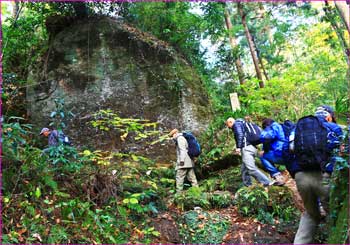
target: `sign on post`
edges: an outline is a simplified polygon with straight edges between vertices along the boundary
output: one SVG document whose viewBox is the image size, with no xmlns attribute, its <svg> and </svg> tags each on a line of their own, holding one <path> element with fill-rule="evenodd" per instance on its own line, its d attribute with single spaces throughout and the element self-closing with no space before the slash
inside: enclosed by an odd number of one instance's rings
<svg viewBox="0 0 350 245">
<path fill-rule="evenodd" d="M 231 105 L 233 111 L 240 110 L 240 103 L 238 98 L 238 94 L 236 93 L 230 93 L 230 97 Z"/>
</svg>

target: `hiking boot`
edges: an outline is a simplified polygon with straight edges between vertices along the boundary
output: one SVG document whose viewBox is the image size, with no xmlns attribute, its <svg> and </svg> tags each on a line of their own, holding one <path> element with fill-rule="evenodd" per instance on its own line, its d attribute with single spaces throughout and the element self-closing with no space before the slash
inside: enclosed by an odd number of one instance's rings
<svg viewBox="0 0 350 245">
<path fill-rule="evenodd" d="M 283 176 L 280 174 L 277 175 L 273 177 L 275 179 L 274 184 L 276 186 L 283 186 L 285 184 L 285 180 Z"/>
<path fill-rule="evenodd" d="M 274 181 L 270 181 L 270 182 L 266 184 L 267 183 L 263 184 L 264 187 L 268 187 L 276 184 L 274 183 L 277 181 L 272 180 Z"/>
</svg>

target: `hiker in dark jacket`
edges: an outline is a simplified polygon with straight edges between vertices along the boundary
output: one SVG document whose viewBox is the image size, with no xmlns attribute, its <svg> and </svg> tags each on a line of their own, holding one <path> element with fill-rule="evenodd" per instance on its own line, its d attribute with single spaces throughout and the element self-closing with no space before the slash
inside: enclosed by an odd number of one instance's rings
<svg viewBox="0 0 350 245">
<path fill-rule="evenodd" d="M 40 133 L 40 135 L 42 135 L 46 137 L 48 137 L 48 145 L 49 147 L 53 146 L 57 146 L 59 143 L 59 134 L 57 130 L 51 130 L 48 128 L 43 128 Z"/>
<path fill-rule="evenodd" d="M 68 137 L 60 130 L 61 131 L 55 130 L 51 130 L 48 128 L 42 128 L 40 135 L 42 135 L 46 137 L 48 137 L 48 147 L 57 146 L 60 144 L 70 145 L 71 146 L 72 144 Z"/>
<path fill-rule="evenodd" d="M 271 177 L 275 179 L 275 184 L 280 186 L 286 184 L 283 176 L 280 172 L 275 165 L 277 164 L 286 165 L 285 159 L 283 157 L 283 149 L 285 148 L 285 144 L 287 144 L 282 126 L 278 123 L 268 118 L 269 119 L 264 119 L 262 123 L 263 131 L 261 132 L 260 139 L 263 144 L 263 152 L 261 155 L 260 159 L 264 167 L 269 173 Z"/>
<path fill-rule="evenodd" d="M 249 142 L 247 140 L 245 134 L 245 129 L 244 125 L 245 121 L 243 119 L 239 119 L 235 120 L 234 118 L 228 118 L 225 125 L 233 131 L 236 143 L 236 153 L 241 154 L 242 158 L 242 162 L 241 171 L 243 183 L 245 186 L 249 186 L 252 184 L 251 177 L 252 176 L 259 182 L 265 186 L 273 184 L 273 182 L 262 172 L 258 169 L 255 163 L 255 158 L 257 155 L 257 148 Z"/>
<path fill-rule="evenodd" d="M 298 190 L 304 202 L 305 211 L 302 215 L 299 225 L 299 227 L 294 240 L 294 244 L 302 244 L 313 243 L 314 235 L 322 216 L 320 210 L 320 201 L 326 212 L 328 207 L 329 191 L 330 185 L 329 185 L 332 168 L 327 169 L 327 165 L 324 167 L 320 166 L 319 168 L 305 170 L 301 166 L 296 157 L 291 166 L 292 175 L 294 175 Z M 342 130 L 337 124 L 333 122 L 332 111 L 334 113 L 331 107 L 327 106 L 328 107 L 321 106 L 316 109 L 315 116 L 319 118 L 328 131 L 327 140 L 327 150 L 333 149 L 338 147 L 342 137 Z M 333 162 L 332 157 L 330 156 L 328 161 Z"/>
</svg>

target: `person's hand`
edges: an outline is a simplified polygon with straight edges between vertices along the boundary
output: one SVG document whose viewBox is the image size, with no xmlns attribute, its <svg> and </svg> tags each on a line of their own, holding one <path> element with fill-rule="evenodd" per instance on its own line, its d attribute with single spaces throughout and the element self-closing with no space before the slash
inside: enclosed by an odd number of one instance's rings
<svg viewBox="0 0 350 245">
<path fill-rule="evenodd" d="M 236 148 L 235 150 L 235 154 L 240 155 L 241 153 L 241 149 L 240 148 Z"/>
<path fill-rule="evenodd" d="M 340 148 L 339 155 L 339 156 L 343 156 L 345 151 L 345 144 L 341 144 L 339 148 Z"/>
<path fill-rule="evenodd" d="M 264 151 L 259 151 L 258 153 L 259 157 L 262 157 L 264 153 Z"/>
</svg>

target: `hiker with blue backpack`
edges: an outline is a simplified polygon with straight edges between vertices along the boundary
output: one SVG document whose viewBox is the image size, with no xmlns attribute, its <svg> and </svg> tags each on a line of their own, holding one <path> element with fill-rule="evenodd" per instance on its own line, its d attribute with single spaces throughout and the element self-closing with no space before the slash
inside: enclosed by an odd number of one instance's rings
<svg viewBox="0 0 350 245">
<path fill-rule="evenodd" d="M 255 178 L 258 182 L 266 186 L 272 185 L 273 183 L 263 172 L 259 170 L 255 163 L 255 158 L 258 154 L 257 145 L 261 143 L 259 138 L 260 138 L 261 129 L 255 124 L 249 121 L 250 120 L 236 119 L 231 117 L 226 120 L 226 126 L 233 131 L 236 143 L 236 153 L 241 154 L 242 158 L 241 172 L 242 176 L 243 183 L 246 187 L 252 185 L 251 176 Z"/>
<path fill-rule="evenodd" d="M 263 152 L 260 153 L 260 159 L 264 168 L 268 171 L 270 175 L 275 181 L 274 185 L 281 186 L 285 184 L 285 180 L 283 176 L 280 171 L 276 167 L 276 165 L 287 165 L 289 155 L 285 153 L 288 151 L 289 140 L 287 140 L 288 137 L 287 132 L 289 128 L 288 127 L 292 128 L 295 125 L 287 119 L 284 124 L 280 124 L 269 118 L 265 118 L 262 123 L 262 127 L 263 129 L 260 136 L 260 139 L 263 144 Z"/>
<path fill-rule="evenodd" d="M 295 158 L 290 167 L 291 174 L 295 179 L 298 190 L 302 198 L 304 204 L 305 210 L 301 217 L 298 230 L 294 240 L 294 244 L 302 244 L 313 243 L 313 241 L 317 226 L 320 222 L 322 217 L 320 210 L 320 203 L 327 212 L 328 205 L 330 177 L 334 167 L 335 159 L 333 156 L 333 150 L 339 147 L 343 134 L 341 129 L 335 122 L 334 112 L 332 108 L 328 106 L 321 106 L 316 109 L 315 116 L 307 116 L 298 120 L 295 130 L 292 135 L 294 135 L 294 147 L 291 147 L 294 153 Z"/>
<path fill-rule="evenodd" d="M 184 181 L 186 176 L 189 182 L 190 181 L 192 186 L 198 187 L 198 182 L 194 170 L 194 160 L 193 162 L 194 157 L 198 156 L 200 152 L 200 148 L 198 143 L 192 134 L 184 133 L 179 133 L 178 129 L 174 129 L 169 133 L 169 137 L 172 137 L 176 145 L 177 160 L 175 169 L 176 173 L 176 189 L 178 193 L 182 192 Z"/>
<path fill-rule="evenodd" d="M 71 145 L 71 143 L 69 139 L 62 131 L 54 130 L 49 130 L 51 129 L 44 127 L 46 128 L 42 128 L 40 135 L 42 135 L 46 137 L 48 137 L 48 147 L 57 146 L 60 144 Z"/>
</svg>

